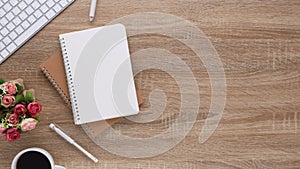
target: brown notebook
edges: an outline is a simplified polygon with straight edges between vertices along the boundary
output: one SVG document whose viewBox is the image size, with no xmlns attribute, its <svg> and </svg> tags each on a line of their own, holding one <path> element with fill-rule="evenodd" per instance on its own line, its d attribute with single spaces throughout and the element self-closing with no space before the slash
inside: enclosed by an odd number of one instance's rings
<svg viewBox="0 0 300 169">
<path fill-rule="evenodd" d="M 70 99 L 68 88 L 65 74 L 64 65 L 62 58 L 61 51 L 59 51 L 55 53 L 44 62 L 40 65 L 40 67 L 42 71 L 51 83 L 59 93 L 63 99 L 70 108 L 71 104 Z"/>
<path fill-rule="evenodd" d="M 61 53 L 61 51 L 57 51 L 59 52 L 56 52 L 40 65 L 40 68 L 45 75 L 51 83 L 59 93 L 68 106 L 70 108 L 71 108 L 71 104 L 70 99 L 65 72 L 64 65 Z M 98 134 L 108 127 L 104 121 L 98 121 L 100 122 L 95 122 L 86 124 L 91 131 L 92 129 L 92 133 L 97 134 Z M 105 121 L 110 125 L 111 125 L 117 122 L 123 118 L 114 118 L 116 119 L 111 119 Z M 138 89 L 137 91 L 137 96 L 139 105 L 141 105 L 143 101 L 141 96 L 140 95 Z"/>
</svg>

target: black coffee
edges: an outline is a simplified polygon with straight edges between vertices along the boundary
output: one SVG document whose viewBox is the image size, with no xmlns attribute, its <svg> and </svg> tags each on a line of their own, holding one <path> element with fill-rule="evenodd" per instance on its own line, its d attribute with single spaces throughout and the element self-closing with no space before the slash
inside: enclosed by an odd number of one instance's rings
<svg viewBox="0 0 300 169">
<path fill-rule="evenodd" d="M 28 151 L 20 156 L 17 162 L 17 169 L 51 169 L 51 166 L 50 162 L 45 155 L 36 151 Z"/>
</svg>

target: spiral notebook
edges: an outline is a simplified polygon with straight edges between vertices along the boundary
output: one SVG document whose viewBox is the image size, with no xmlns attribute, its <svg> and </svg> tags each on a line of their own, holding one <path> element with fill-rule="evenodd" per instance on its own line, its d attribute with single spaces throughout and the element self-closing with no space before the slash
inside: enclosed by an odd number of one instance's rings
<svg viewBox="0 0 300 169">
<path fill-rule="evenodd" d="M 128 46 L 126 31 L 124 26 L 120 24 L 105 26 L 81 31 L 73 32 L 59 35 L 62 52 L 70 97 L 75 124 L 81 124 L 120 117 L 128 116 L 137 114 L 139 110 L 135 86 L 133 76 Z"/>
<path fill-rule="evenodd" d="M 49 58 L 40 65 L 40 68 L 41 70 L 48 79 L 50 82 L 58 92 L 59 93 L 61 97 L 69 107 L 71 107 L 71 103 L 69 94 L 68 89 L 67 82 L 65 74 L 64 65 L 62 57 L 61 50 L 59 50 L 51 55 Z"/>
</svg>

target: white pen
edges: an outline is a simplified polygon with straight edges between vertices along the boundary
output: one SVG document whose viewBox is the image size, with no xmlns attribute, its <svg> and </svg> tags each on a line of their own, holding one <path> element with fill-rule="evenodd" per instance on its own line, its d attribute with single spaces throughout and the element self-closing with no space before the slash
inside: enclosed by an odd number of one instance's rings
<svg viewBox="0 0 300 169">
<path fill-rule="evenodd" d="M 97 0 L 91 0 L 90 12 L 89 17 L 90 21 L 93 21 L 94 19 L 96 8 Z"/>
<path fill-rule="evenodd" d="M 48 126 L 59 135 L 62 137 L 71 144 L 73 145 L 86 155 L 88 157 L 96 163 L 98 163 L 98 159 L 88 152 L 74 141 L 74 140 L 67 135 L 61 130 L 58 128 L 52 123 Z"/>
</svg>

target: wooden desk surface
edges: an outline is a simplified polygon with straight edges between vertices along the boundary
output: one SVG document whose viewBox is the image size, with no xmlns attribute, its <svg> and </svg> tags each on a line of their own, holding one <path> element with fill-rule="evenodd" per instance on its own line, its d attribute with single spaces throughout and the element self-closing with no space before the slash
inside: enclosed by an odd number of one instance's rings
<svg viewBox="0 0 300 169">
<path fill-rule="evenodd" d="M 35 89 L 38 100 L 45 106 L 40 118 L 41 122 L 36 130 L 22 135 L 21 141 L 11 143 L 0 141 L 0 169 L 9 168 L 14 155 L 23 149 L 30 147 L 39 147 L 48 150 L 53 156 L 57 164 L 63 165 L 70 169 L 93 168 L 240 168 L 300 168 L 300 135 L 298 123 L 300 115 L 300 0 L 258 1 L 252 0 L 239 2 L 232 0 L 225 1 L 217 0 L 175 0 L 154 0 L 150 1 L 142 0 L 120 0 L 116 1 L 102 0 L 98 2 L 96 17 L 93 23 L 88 22 L 89 1 L 78 0 L 48 25 L 4 63 L 0 65 L 0 77 L 6 80 L 10 79 L 23 78 L 27 87 Z M 193 54 L 187 55 L 188 51 L 179 53 L 195 74 L 201 99 L 201 104 L 196 122 L 186 138 L 168 152 L 154 157 L 142 159 L 134 159 L 126 158 L 112 154 L 96 146 L 86 135 L 82 128 L 74 125 L 71 113 L 63 101 L 38 68 L 40 64 L 54 52 L 60 49 L 58 38 L 58 34 L 104 25 L 120 17 L 139 12 L 158 12 L 169 13 L 183 18 L 190 21 L 204 32 L 209 38 L 216 49 L 224 65 L 227 83 L 227 98 L 224 113 L 217 129 L 209 140 L 202 144 L 198 144 L 198 137 L 208 113 L 211 96 L 209 79 L 206 70 L 200 67 L 201 61 Z M 174 108 L 181 101 L 176 84 L 172 78 L 164 72 L 156 70 L 148 70 L 137 75 L 135 79 L 138 87 L 141 89 L 145 103 L 141 106 L 145 111 L 149 106 L 148 93 L 155 88 L 167 91 L 168 104 L 164 112 L 170 113 L 177 112 Z M 48 129 L 49 122 L 55 122 L 59 124 L 80 144 L 101 159 L 101 163 L 96 165 L 77 150 Z M 132 51 L 153 46 L 173 47 L 175 51 L 185 51 L 186 47 L 179 44 L 174 46 L 164 42 L 173 40 L 158 36 L 148 37 L 140 37 L 129 38 L 130 50 Z M 115 125 L 127 127 L 153 134 L 158 133 L 169 125 L 177 117 L 167 116 L 165 118 L 145 125 L 138 124 L 124 120 Z"/>
</svg>

